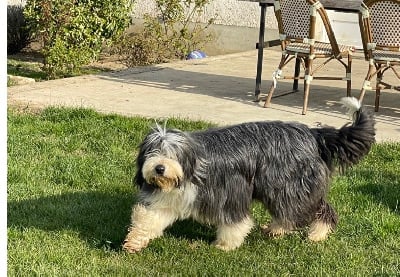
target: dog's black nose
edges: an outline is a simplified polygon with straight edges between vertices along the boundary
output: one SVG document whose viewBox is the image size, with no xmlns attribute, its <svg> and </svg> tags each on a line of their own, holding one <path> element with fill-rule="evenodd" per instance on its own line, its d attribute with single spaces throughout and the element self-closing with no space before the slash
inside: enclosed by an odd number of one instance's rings
<svg viewBox="0 0 400 277">
<path fill-rule="evenodd" d="M 163 165 L 157 165 L 155 168 L 156 173 L 160 175 L 162 175 L 165 171 L 165 166 Z"/>
</svg>

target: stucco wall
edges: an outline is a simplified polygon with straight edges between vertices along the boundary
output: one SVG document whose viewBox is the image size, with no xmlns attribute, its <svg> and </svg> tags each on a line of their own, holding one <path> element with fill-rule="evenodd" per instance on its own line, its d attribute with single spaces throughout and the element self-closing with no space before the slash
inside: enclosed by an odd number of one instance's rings
<svg viewBox="0 0 400 277">
<path fill-rule="evenodd" d="M 215 24 L 217 25 L 210 28 L 218 35 L 216 43 L 219 48 L 224 47 L 229 51 L 253 49 L 254 43 L 258 38 L 258 31 L 260 15 L 260 8 L 258 3 L 235 0 L 213 0 L 206 6 L 204 15 L 199 18 L 201 22 L 205 23 L 210 18 L 216 18 Z M 328 14 L 338 42 L 343 44 L 355 46 L 362 49 L 361 38 L 359 33 L 358 20 L 358 15 L 354 13 L 345 13 L 328 10 Z M 134 18 L 140 18 L 146 13 L 154 15 L 156 14 L 155 0 L 137 0 L 134 9 Z M 277 39 L 277 25 L 272 6 L 268 7 L 266 17 L 266 40 Z M 316 39 L 328 42 L 327 36 L 320 18 L 317 19 Z"/>
<path fill-rule="evenodd" d="M 215 18 L 215 24 L 208 29 L 214 34 L 214 41 L 205 49 L 209 55 L 235 52 L 255 49 L 255 44 L 258 40 L 258 32 L 260 16 L 260 7 L 258 3 L 235 0 L 212 0 L 205 8 L 205 12 L 197 20 L 205 24 L 211 18 Z M 136 30 L 141 27 L 143 15 L 147 13 L 153 15 L 157 15 L 157 9 L 154 0 L 135 0 L 133 12 L 133 25 L 131 30 Z M 265 40 L 272 40 L 278 38 L 276 20 L 273 11 L 273 7 L 267 8 Z M 7 0 L 7 5 L 24 5 L 27 0 Z"/>
<path fill-rule="evenodd" d="M 204 15 L 200 16 L 200 20 L 205 23 L 210 18 L 216 18 L 216 24 L 231 26 L 237 26 L 258 28 L 259 22 L 260 9 L 258 3 L 235 0 L 211 0 L 209 4 L 206 6 Z M 148 13 L 154 15 L 156 12 L 155 0 L 135 0 L 135 4 L 133 13 L 135 18 L 142 18 L 143 14 Z M 276 21 L 271 7 L 267 11 L 266 24 L 267 28 L 271 28 L 276 29 Z M 27 0 L 7 0 L 7 5 L 24 5 Z"/>
<path fill-rule="evenodd" d="M 210 55 L 243 51 L 255 49 L 255 45 L 258 40 L 258 32 L 260 17 L 260 7 L 258 3 L 235 0 L 212 0 L 205 8 L 204 14 L 197 18 L 198 22 L 206 23 L 211 18 L 215 18 L 214 24 L 209 27 L 209 31 L 213 33 L 214 39 L 204 50 Z M 140 28 L 141 20 L 146 13 L 154 16 L 158 13 L 154 0 L 136 0 L 133 13 L 134 23 L 132 30 Z M 265 40 L 273 40 L 278 38 L 277 25 L 272 6 L 267 9 L 266 22 L 266 27 Z"/>
<path fill-rule="evenodd" d="M 27 0 L 7 0 L 7 5 L 25 5 L 26 1 Z"/>
<path fill-rule="evenodd" d="M 258 28 L 259 24 L 260 8 L 258 3 L 235 0 L 212 0 L 205 8 L 205 13 L 199 18 L 200 22 L 206 23 L 211 18 L 216 18 L 215 24 L 231 26 L 236 26 Z M 134 9 L 134 18 L 142 18 L 143 14 L 148 13 L 152 15 L 156 14 L 155 0 L 137 0 Z M 276 29 L 277 27 L 275 17 L 274 17 L 272 8 L 267 8 L 266 27 Z"/>
</svg>

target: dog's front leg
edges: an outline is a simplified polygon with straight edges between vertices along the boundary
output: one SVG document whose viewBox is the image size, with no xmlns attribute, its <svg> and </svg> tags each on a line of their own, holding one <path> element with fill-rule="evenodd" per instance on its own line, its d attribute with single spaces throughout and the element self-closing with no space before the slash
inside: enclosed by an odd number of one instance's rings
<svg viewBox="0 0 400 277">
<path fill-rule="evenodd" d="M 124 241 L 123 249 L 130 253 L 134 253 L 139 251 L 146 247 L 151 239 L 153 239 L 162 236 L 164 229 L 173 223 L 176 219 L 175 215 L 170 212 L 158 209 L 152 209 L 152 206 L 146 207 L 142 204 L 138 204 L 133 207 L 132 214 L 132 224 L 126 237 Z"/>
<path fill-rule="evenodd" d="M 245 217 L 242 221 L 232 224 L 222 224 L 218 226 L 217 233 L 217 237 L 213 244 L 218 248 L 222 250 L 227 251 L 232 250 L 239 247 L 243 243 L 245 238 L 251 230 L 254 224 L 250 217 Z"/>
</svg>

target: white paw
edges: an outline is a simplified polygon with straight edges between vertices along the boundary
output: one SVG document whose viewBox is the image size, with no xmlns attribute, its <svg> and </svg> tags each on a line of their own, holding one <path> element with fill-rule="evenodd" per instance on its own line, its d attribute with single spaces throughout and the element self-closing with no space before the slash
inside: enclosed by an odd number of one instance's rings
<svg viewBox="0 0 400 277">
<path fill-rule="evenodd" d="M 224 251 L 230 251 L 235 249 L 239 247 L 241 245 L 238 245 L 234 244 L 219 240 L 217 240 L 212 243 L 212 245 L 213 245 L 217 248 Z"/>
</svg>

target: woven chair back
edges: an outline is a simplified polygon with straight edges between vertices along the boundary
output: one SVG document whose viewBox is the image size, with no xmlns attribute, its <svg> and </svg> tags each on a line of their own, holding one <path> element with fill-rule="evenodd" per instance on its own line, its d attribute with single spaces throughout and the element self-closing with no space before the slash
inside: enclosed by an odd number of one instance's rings
<svg viewBox="0 0 400 277">
<path fill-rule="evenodd" d="M 400 47 L 400 0 L 390 0 L 378 1 L 365 1 L 369 9 L 370 16 L 372 41 L 371 42 L 375 43 L 380 46 L 385 46 Z"/>
<path fill-rule="evenodd" d="M 317 0 L 275 0 L 275 14 L 278 22 L 278 26 L 282 42 L 283 42 L 282 47 L 285 48 L 285 41 L 306 42 L 310 39 L 312 44 L 315 39 L 317 16 L 321 19 L 325 30 L 329 39 L 332 51 L 335 57 L 340 56 L 340 51 L 326 12 L 324 9 L 322 4 Z M 310 53 L 314 52 L 313 47 L 310 47 Z"/>
<path fill-rule="evenodd" d="M 283 26 L 283 32 L 287 37 L 296 38 L 308 38 L 309 34 L 310 16 L 309 8 L 310 6 L 307 1 L 303 0 L 280 0 L 281 9 L 281 13 Z"/>
</svg>

